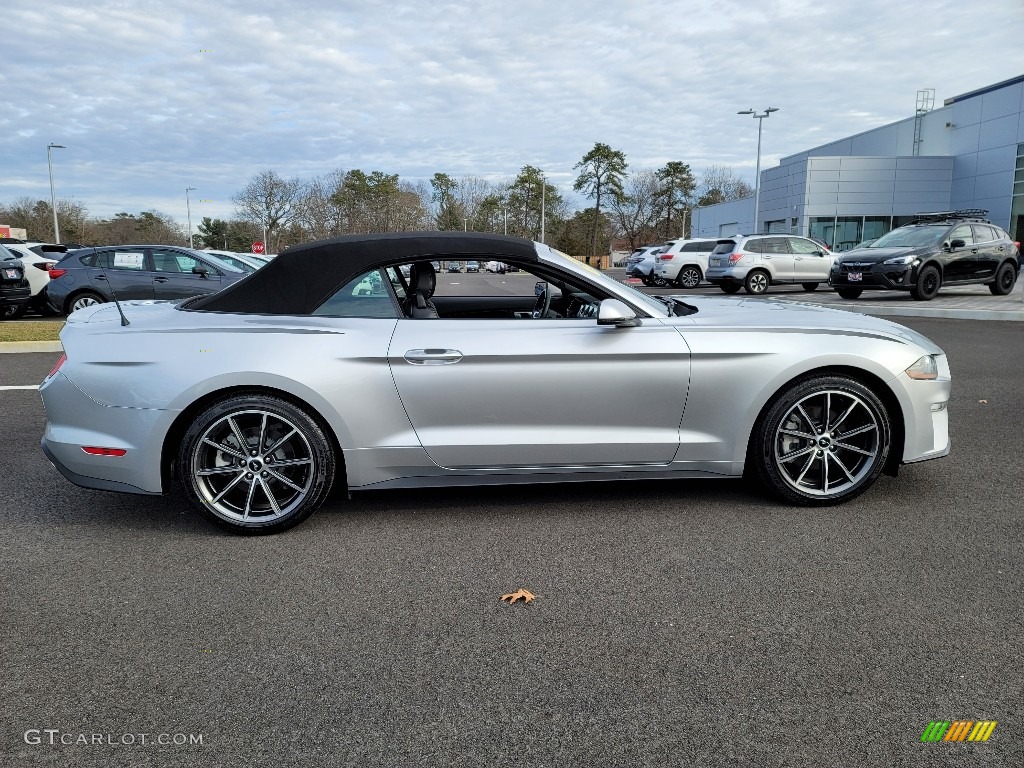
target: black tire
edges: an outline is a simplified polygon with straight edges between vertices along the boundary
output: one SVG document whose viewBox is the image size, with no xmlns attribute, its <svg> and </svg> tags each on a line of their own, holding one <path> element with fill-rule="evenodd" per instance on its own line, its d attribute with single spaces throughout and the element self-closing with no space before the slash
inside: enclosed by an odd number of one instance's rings
<svg viewBox="0 0 1024 768">
<path fill-rule="evenodd" d="M 911 288 L 910 293 L 913 299 L 919 301 L 928 301 L 934 298 L 938 293 L 942 283 L 941 275 L 938 269 L 932 265 L 927 265 L 920 270 L 915 285 Z"/>
<path fill-rule="evenodd" d="M 722 282 L 719 286 L 724 293 L 732 295 L 739 292 L 742 286 L 738 283 L 730 282 Z"/>
<path fill-rule="evenodd" d="M 747 293 L 753 295 L 761 295 L 767 292 L 770 282 L 770 276 L 766 271 L 759 269 L 749 270 L 744 280 L 744 288 Z"/>
<path fill-rule="evenodd" d="M 868 489 L 882 471 L 890 452 L 891 424 L 887 409 L 873 391 L 857 380 L 842 376 L 818 376 L 793 383 L 779 393 L 755 426 L 748 453 L 754 476 L 772 494 L 788 503 L 804 506 L 827 506 L 850 500 Z"/>
<path fill-rule="evenodd" d="M 104 303 L 106 302 L 105 298 L 101 295 L 95 292 L 86 290 L 75 293 L 68 297 L 65 303 L 65 314 L 70 315 L 75 311 L 86 306 Z"/>
<path fill-rule="evenodd" d="M 863 292 L 863 288 L 836 288 L 836 291 L 841 298 L 851 300 L 859 298 Z"/>
<path fill-rule="evenodd" d="M 989 286 L 990 291 L 993 295 L 1002 296 L 1010 294 L 1014 287 L 1017 277 L 1017 269 L 1015 265 L 1010 262 L 1005 262 L 996 270 L 995 280 Z"/>
<path fill-rule="evenodd" d="M 818 288 L 819 284 L 818 282 L 805 282 L 800 284 L 804 291 L 811 292 L 815 291 Z"/>
<path fill-rule="evenodd" d="M 641 275 L 640 278 L 643 284 L 644 285 L 649 287 L 653 285 L 653 283 L 650 275 Z"/>
<path fill-rule="evenodd" d="M 685 289 L 693 289 L 698 287 L 703 277 L 702 273 L 699 267 L 695 266 L 684 266 L 678 274 L 674 282 L 674 286 Z"/>
<path fill-rule="evenodd" d="M 652 283 L 654 287 L 666 287 L 669 285 L 669 281 L 663 277 L 657 276 L 652 276 Z"/>
<path fill-rule="evenodd" d="M 267 395 L 254 394 L 229 397 L 211 405 L 196 418 L 183 437 L 176 465 L 177 474 L 185 493 L 204 517 L 216 525 L 237 534 L 249 535 L 277 533 L 297 525 L 314 512 L 329 495 L 336 471 L 336 460 L 331 443 L 317 420 L 304 410 L 285 400 Z"/>
<path fill-rule="evenodd" d="M 17 320 L 24 316 L 28 307 L 27 302 L 15 305 L 6 305 L 0 308 L 0 320 Z"/>
</svg>

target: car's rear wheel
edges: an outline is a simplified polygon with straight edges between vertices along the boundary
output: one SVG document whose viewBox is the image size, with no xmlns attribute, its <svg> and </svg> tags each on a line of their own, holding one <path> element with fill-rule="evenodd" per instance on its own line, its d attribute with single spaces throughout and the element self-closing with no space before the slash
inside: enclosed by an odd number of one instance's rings
<svg viewBox="0 0 1024 768">
<path fill-rule="evenodd" d="M 863 292 L 863 288 L 837 288 L 836 291 L 841 298 L 853 300 L 859 298 Z"/>
<path fill-rule="evenodd" d="M 942 281 L 941 276 L 938 269 L 934 266 L 929 265 L 921 269 L 916 282 L 910 292 L 913 299 L 920 301 L 927 301 L 933 299 L 939 291 Z"/>
<path fill-rule="evenodd" d="M 99 294 L 89 291 L 82 291 L 72 296 L 67 303 L 68 310 L 67 315 L 75 311 L 101 303 L 105 303 L 105 299 Z"/>
<path fill-rule="evenodd" d="M 678 287 L 688 289 L 696 288 L 700 283 L 702 279 L 701 270 L 695 266 L 688 266 L 683 268 L 677 276 L 674 284 Z"/>
<path fill-rule="evenodd" d="M 850 499 L 865 491 L 881 473 L 889 454 L 891 430 L 889 415 L 885 406 L 872 390 L 857 380 L 841 376 L 818 376 L 797 383 L 779 394 L 757 425 L 753 433 L 749 457 L 760 480 L 774 495 L 793 504 L 813 506 L 836 504 Z"/>
<path fill-rule="evenodd" d="M 640 274 L 640 278 L 644 286 L 652 286 L 653 283 L 651 275 L 646 275 Z"/>
<path fill-rule="evenodd" d="M 744 286 L 745 290 L 748 294 L 759 295 L 767 291 L 770 281 L 768 273 L 759 269 L 757 270 L 751 270 L 747 275 L 744 281 Z"/>
<path fill-rule="evenodd" d="M 185 493 L 207 519 L 221 527 L 239 534 L 263 534 L 279 532 L 298 524 L 314 512 L 329 494 L 335 472 L 335 458 L 331 443 L 316 420 L 304 410 L 280 398 L 256 394 L 231 397 L 213 404 L 197 417 L 184 436 L 176 467 Z"/>
<path fill-rule="evenodd" d="M 1001 265 L 997 270 L 994 282 L 989 285 L 990 290 L 993 295 L 1003 296 L 1011 293 L 1015 284 L 1017 277 L 1017 270 L 1013 264 L 1006 262 Z"/>
<path fill-rule="evenodd" d="M 739 292 L 742 286 L 740 284 L 731 282 L 723 282 L 719 286 L 723 292 L 730 295 L 735 294 Z"/>
<path fill-rule="evenodd" d="M 811 292 L 815 291 L 818 287 L 820 283 L 814 282 L 805 282 L 800 284 L 804 291 Z"/>
</svg>

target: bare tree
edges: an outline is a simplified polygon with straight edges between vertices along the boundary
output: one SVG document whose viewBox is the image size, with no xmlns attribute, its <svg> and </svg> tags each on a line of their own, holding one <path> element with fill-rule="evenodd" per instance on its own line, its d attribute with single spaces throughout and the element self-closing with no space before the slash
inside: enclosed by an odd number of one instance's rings
<svg viewBox="0 0 1024 768">
<path fill-rule="evenodd" d="M 704 206 L 749 197 L 754 194 L 753 188 L 739 177 L 730 166 L 710 165 L 702 175 L 700 184 L 697 189 L 698 195 L 698 205 Z"/>
<path fill-rule="evenodd" d="M 656 171 L 645 170 L 633 173 L 627 178 L 623 196 L 613 201 L 610 207 L 612 219 L 623 236 L 629 240 L 631 249 L 658 239 L 658 222 L 663 196 L 663 185 Z"/>
<path fill-rule="evenodd" d="M 260 224 L 266 228 L 268 241 L 267 250 L 274 251 L 279 249 L 271 246 L 278 232 L 289 225 L 297 215 L 303 187 L 302 183 L 298 178 L 284 179 L 272 170 L 265 170 L 254 175 L 250 181 L 233 199 L 238 213 L 241 217 Z"/>
</svg>

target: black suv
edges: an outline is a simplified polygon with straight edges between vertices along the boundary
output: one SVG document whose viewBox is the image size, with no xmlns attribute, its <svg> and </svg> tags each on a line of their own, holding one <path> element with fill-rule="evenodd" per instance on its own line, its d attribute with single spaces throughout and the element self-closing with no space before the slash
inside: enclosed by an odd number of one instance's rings
<svg viewBox="0 0 1024 768">
<path fill-rule="evenodd" d="M 887 233 L 868 245 L 846 252 L 833 263 L 828 283 L 843 299 L 856 299 L 866 290 L 908 290 L 914 300 L 924 301 L 934 298 L 942 285 L 987 284 L 994 295 L 1008 295 L 1012 290 L 1017 279 L 1019 247 L 1004 230 L 985 219 L 987 211 L 978 209 L 917 214 L 911 223 Z"/>
<path fill-rule="evenodd" d="M 0 245 L 0 319 L 19 316 L 30 299 L 31 293 L 28 281 L 25 277 L 23 263 L 15 254 Z"/>
</svg>

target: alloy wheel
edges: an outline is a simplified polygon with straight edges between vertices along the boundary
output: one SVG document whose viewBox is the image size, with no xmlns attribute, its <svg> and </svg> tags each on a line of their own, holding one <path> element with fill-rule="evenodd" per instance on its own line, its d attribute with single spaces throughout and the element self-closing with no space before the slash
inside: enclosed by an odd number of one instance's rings
<svg viewBox="0 0 1024 768">
<path fill-rule="evenodd" d="M 259 409 L 247 409 L 228 413 L 210 424 L 200 436 L 193 453 L 190 470 L 197 493 L 208 508 L 219 517 L 234 524 L 263 524 L 285 517 L 303 503 L 311 493 L 317 468 L 313 450 L 302 429 L 280 413 Z"/>
<path fill-rule="evenodd" d="M 855 487 L 877 467 L 883 444 L 883 430 L 875 410 L 856 394 L 838 389 L 828 389 L 805 396 L 789 409 L 780 421 L 773 438 L 772 457 L 783 481 L 799 493 L 823 498 L 841 495 Z"/>
</svg>

